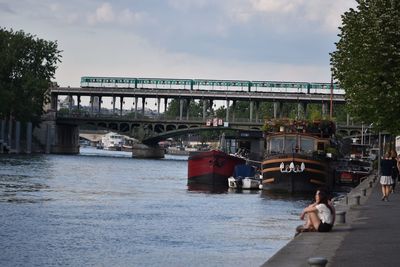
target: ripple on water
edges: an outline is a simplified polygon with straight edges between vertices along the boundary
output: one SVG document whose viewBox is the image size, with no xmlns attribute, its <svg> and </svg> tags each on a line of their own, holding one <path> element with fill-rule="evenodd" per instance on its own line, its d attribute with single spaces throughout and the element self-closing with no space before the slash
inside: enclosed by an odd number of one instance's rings
<svg viewBox="0 0 400 267">
<path fill-rule="evenodd" d="M 265 195 L 261 192 L 239 194 L 225 190 L 220 193 L 201 189 L 190 191 L 187 186 L 187 159 L 142 160 L 132 159 L 129 154 L 117 155 L 95 155 L 103 152 L 88 149 L 85 155 L 52 155 L 33 157 L 0 157 L 0 205 L 1 223 L 0 240 L 7 240 L 7 245 L 2 247 L 0 266 L 205 266 L 260 266 L 281 247 L 292 238 L 294 229 L 299 224 L 298 215 L 307 201 Z"/>
</svg>

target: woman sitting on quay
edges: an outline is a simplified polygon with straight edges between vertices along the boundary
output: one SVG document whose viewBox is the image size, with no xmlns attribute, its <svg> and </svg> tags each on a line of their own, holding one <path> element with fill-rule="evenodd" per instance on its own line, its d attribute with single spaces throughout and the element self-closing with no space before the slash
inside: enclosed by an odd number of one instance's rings
<svg viewBox="0 0 400 267">
<path fill-rule="evenodd" d="M 315 198 L 315 202 L 304 209 L 300 217 L 302 220 L 306 219 L 306 224 L 298 231 L 301 232 L 310 231 L 327 232 L 331 231 L 334 223 L 334 219 L 335 211 L 333 206 L 330 202 L 328 193 L 324 190 L 320 189 L 316 192 Z"/>
</svg>

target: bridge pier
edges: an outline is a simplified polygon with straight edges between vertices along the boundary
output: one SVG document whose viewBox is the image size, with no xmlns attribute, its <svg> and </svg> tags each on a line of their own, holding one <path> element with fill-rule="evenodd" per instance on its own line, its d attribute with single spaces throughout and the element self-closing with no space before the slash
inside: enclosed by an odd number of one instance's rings
<svg viewBox="0 0 400 267">
<path fill-rule="evenodd" d="M 226 116 L 225 121 L 228 122 L 229 122 L 229 106 L 230 102 L 227 98 L 226 103 Z"/>
<path fill-rule="evenodd" d="M 183 115 L 183 101 L 185 100 L 181 99 L 180 98 L 179 105 L 179 120 L 182 121 Z"/>
<path fill-rule="evenodd" d="M 235 122 L 235 112 L 236 104 L 236 100 L 233 100 L 232 103 L 232 117 L 231 122 Z"/>
<path fill-rule="evenodd" d="M 281 114 L 282 104 L 283 103 L 274 101 L 273 104 L 274 119 L 279 118 L 277 117 L 281 117 Z"/>
<path fill-rule="evenodd" d="M 164 158 L 164 155 L 165 151 L 161 147 L 157 146 L 154 147 L 143 144 L 134 144 L 132 148 L 132 157 L 137 158 L 156 158 L 154 159 L 160 158 Z"/>
<path fill-rule="evenodd" d="M 254 102 L 251 100 L 249 104 L 249 113 L 250 111 L 249 118 L 250 122 L 254 121 L 253 120 L 253 114 Z"/>
<path fill-rule="evenodd" d="M 203 115 L 203 121 L 207 120 L 206 119 L 206 111 L 207 107 L 206 104 L 207 106 L 207 101 L 206 99 L 202 99 L 202 103 L 203 103 L 202 107 Z"/>
<path fill-rule="evenodd" d="M 135 100 L 134 104 L 135 108 L 134 118 L 137 119 L 138 105 L 137 106 L 138 101 L 138 97 L 136 96 L 135 95 Z"/>
<path fill-rule="evenodd" d="M 78 125 L 56 124 L 56 122 L 52 120 L 41 122 L 40 127 L 36 127 L 33 132 L 33 136 L 38 140 L 42 148 L 46 154 L 79 154 L 79 130 Z"/>
<path fill-rule="evenodd" d="M 298 104 L 297 115 L 298 119 L 304 119 L 306 117 L 307 111 L 307 103 L 305 103 L 299 102 Z"/>
<path fill-rule="evenodd" d="M 327 102 L 323 102 L 322 105 L 322 114 L 323 116 L 327 116 L 328 112 L 328 104 Z"/>
<path fill-rule="evenodd" d="M 146 101 L 145 97 L 142 97 L 142 117 L 146 116 L 145 115 L 145 109 Z"/>
</svg>

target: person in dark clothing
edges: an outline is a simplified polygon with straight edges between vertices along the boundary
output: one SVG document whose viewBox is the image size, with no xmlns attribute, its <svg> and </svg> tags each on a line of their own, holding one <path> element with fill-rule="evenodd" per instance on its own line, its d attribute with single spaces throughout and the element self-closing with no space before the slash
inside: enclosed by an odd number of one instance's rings
<svg viewBox="0 0 400 267">
<path fill-rule="evenodd" d="M 392 177 L 393 183 L 391 187 L 391 192 L 394 193 L 395 191 L 396 184 L 398 180 L 399 174 L 398 163 L 397 159 L 397 155 L 396 151 L 393 150 L 391 153 L 391 157 L 393 162 L 393 166 Z"/>
<path fill-rule="evenodd" d="M 381 200 L 384 201 L 388 201 L 388 197 L 390 193 L 393 182 L 392 176 L 393 170 L 393 165 L 394 167 L 393 161 L 390 157 L 389 153 L 385 153 L 384 159 L 381 159 L 381 172 L 380 181 L 382 188 L 382 193 L 383 195 Z"/>
</svg>

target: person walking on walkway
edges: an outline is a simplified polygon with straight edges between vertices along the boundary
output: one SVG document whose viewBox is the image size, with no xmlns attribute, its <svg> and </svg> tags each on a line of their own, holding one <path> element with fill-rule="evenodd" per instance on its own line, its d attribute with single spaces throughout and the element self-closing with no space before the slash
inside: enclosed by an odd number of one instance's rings
<svg viewBox="0 0 400 267">
<path fill-rule="evenodd" d="M 389 153 L 385 153 L 385 155 L 383 159 L 381 159 L 381 166 L 380 181 L 382 188 L 382 196 L 381 200 L 384 201 L 388 201 L 388 199 L 393 181 L 392 177 L 394 164 L 392 159 L 390 157 Z"/>
</svg>

